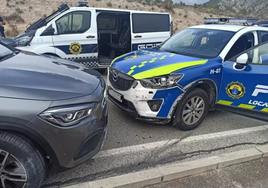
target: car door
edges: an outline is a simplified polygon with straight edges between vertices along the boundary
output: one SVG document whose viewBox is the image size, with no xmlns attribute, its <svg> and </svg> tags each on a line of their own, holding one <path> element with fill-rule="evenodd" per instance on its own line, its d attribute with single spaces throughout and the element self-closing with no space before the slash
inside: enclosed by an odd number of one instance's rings
<svg viewBox="0 0 268 188">
<path fill-rule="evenodd" d="M 220 88 L 219 99 L 217 105 L 218 108 L 224 110 L 251 117 L 259 119 L 268 121 L 268 43 L 266 42 L 254 47 L 235 57 L 224 63 L 223 66 L 222 82 Z"/>
<path fill-rule="evenodd" d="M 95 10 L 90 10 L 84 11 L 78 10 L 76 11 L 69 12 L 57 19 L 54 23 L 54 27 L 56 31 L 56 35 L 53 36 L 53 40 L 54 46 L 56 50 L 56 54 L 63 58 L 69 59 L 77 61 L 88 62 L 92 61 L 97 58 L 97 49 L 98 51 L 97 41 L 96 14 Z"/>
<path fill-rule="evenodd" d="M 154 47 L 164 41 L 170 37 L 172 32 L 171 31 L 172 27 L 171 18 L 169 14 L 144 13 L 132 13 L 131 16 L 131 20 L 132 26 L 131 31 L 132 47 L 132 51 L 140 49 L 149 48 L 150 48 Z"/>
</svg>

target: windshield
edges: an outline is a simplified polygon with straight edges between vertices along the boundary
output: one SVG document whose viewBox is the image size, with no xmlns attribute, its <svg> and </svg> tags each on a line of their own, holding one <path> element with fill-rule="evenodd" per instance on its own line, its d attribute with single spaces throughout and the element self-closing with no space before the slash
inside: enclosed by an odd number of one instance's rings
<svg viewBox="0 0 268 188">
<path fill-rule="evenodd" d="M 8 48 L 0 44 L 0 61 L 1 61 L 7 58 L 8 57 L 10 57 L 14 55 L 14 52 Z"/>
<path fill-rule="evenodd" d="M 189 28 L 180 32 L 172 37 L 168 40 L 163 43 L 159 48 L 160 50 L 175 53 L 184 55 L 210 59 L 211 58 L 216 58 L 221 52 L 226 45 L 235 33 L 234 32 L 217 30 L 207 29 L 193 28 Z"/>
</svg>

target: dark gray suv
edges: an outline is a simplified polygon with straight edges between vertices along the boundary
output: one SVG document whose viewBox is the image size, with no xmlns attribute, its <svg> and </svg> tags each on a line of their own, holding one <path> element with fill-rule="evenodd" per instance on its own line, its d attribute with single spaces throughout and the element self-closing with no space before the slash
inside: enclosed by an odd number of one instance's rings
<svg viewBox="0 0 268 188">
<path fill-rule="evenodd" d="M 56 171 L 61 171 L 75 166 L 87 160 L 95 155 L 100 149 L 106 136 L 106 132 L 108 113 L 108 109 L 106 101 L 106 87 L 105 82 L 101 75 L 96 71 L 74 63 L 57 58 L 51 58 L 17 50 L 0 43 L 0 165 L 0 187 L 7 188 L 38 188 L 44 179 L 49 165 L 51 164 Z"/>
</svg>

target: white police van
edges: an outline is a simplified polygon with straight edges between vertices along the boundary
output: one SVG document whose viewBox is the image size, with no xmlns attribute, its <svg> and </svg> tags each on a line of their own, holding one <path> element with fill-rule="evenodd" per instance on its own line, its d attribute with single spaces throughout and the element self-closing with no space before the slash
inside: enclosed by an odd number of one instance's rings
<svg viewBox="0 0 268 188">
<path fill-rule="evenodd" d="M 34 23 L 22 34 L 14 38 L 18 44 L 17 48 L 25 51 L 29 51 L 38 54 L 43 54 L 55 56 L 66 59 L 71 60 L 96 68 L 107 68 L 113 59 L 128 52 L 143 48 L 151 48 L 164 41 L 172 35 L 172 19 L 169 13 L 146 12 L 142 11 L 95 8 L 88 7 L 88 2 L 79 2 L 77 6 L 71 8 L 66 4 L 62 4 L 57 11 L 45 18 L 42 18 Z"/>
</svg>

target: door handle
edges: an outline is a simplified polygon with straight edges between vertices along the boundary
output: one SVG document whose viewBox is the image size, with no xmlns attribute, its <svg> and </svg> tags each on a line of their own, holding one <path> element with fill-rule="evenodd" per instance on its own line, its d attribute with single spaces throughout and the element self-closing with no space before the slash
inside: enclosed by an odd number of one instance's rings
<svg viewBox="0 0 268 188">
<path fill-rule="evenodd" d="M 138 35 L 134 36 L 134 38 L 142 38 L 142 36 L 141 35 Z"/>
<path fill-rule="evenodd" d="M 90 35 L 85 38 L 95 38 L 95 36 L 91 35 Z"/>
</svg>

